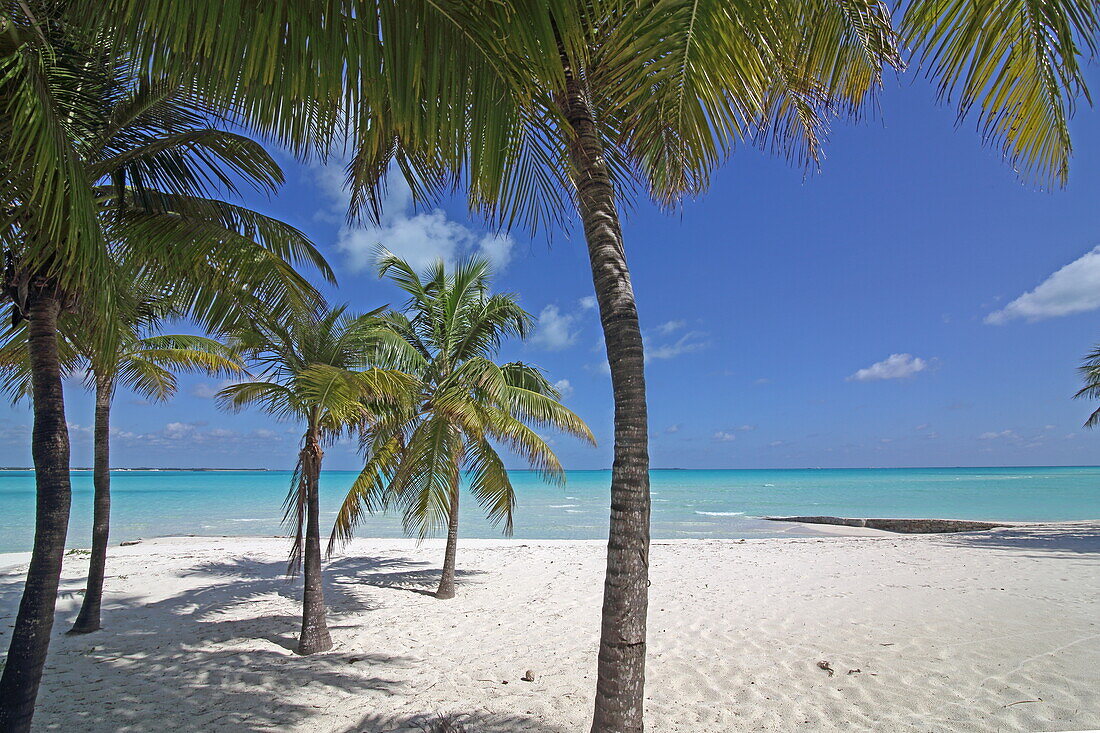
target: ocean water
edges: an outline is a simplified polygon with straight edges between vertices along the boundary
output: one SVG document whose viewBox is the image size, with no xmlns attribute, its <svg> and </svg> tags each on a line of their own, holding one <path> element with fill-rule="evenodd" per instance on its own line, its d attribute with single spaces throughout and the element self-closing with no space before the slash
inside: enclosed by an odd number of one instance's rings
<svg viewBox="0 0 1100 733">
<path fill-rule="evenodd" d="M 1100 519 L 1100 467 L 762 470 L 655 470 L 651 474 L 653 500 L 652 529 L 654 538 L 732 538 L 777 536 L 778 526 L 758 519 L 767 515 L 819 514 L 870 517 L 919 517 L 1017 520 Z M 114 471 L 112 478 L 112 541 L 170 535 L 283 535 L 281 507 L 292 475 L 285 471 Z M 514 535 L 518 538 L 601 539 L 608 533 L 610 471 L 569 471 L 565 486 L 546 485 L 532 472 L 518 471 L 511 474 L 518 498 Z M 29 551 L 33 535 L 35 493 L 33 473 L 24 471 L 0 471 L 0 552 Z M 74 472 L 72 513 L 68 541 L 70 547 L 90 547 L 92 484 L 90 472 Z M 343 495 L 356 472 L 324 471 L 321 478 L 322 529 L 327 533 Z M 499 537 L 501 532 L 486 521 L 470 494 L 463 494 L 462 535 L 468 537 Z M 401 518 L 390 515 L 368 517 L 358 532 L 363 537 L 401 537 Z"/>
</svg>

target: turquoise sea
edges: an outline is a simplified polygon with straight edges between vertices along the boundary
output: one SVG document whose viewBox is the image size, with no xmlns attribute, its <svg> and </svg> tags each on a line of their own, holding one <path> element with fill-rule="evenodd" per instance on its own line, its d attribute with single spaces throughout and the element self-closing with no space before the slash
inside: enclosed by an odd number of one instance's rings
<svg viewBox="0 0 1100 733">
<path fill-rule="evenodd" d="M 653 511 L 652 522 L 654 538 L 731 538 L 776 536 L 777 526 L 757 519 L 766 515 L 821 514 L 870 517 L 927 517 L 1013 520 L 1067 520 L 1100 518 L 1100 467 L 747 470 L 656 470 L 652 472 Z M 281 508 L 291 475 L 285 471 L 117 471 L 113 473 L 112 541 L 168 535 L 282 535 Z M 605 538 L 608 524 L 610 471 L 569 471 L 565 487 L 546 485 L 534 473 L 519 471 L 511 473 L 518 497 L 514 536 L 518 538 Z M 0 552 L 29 551 L 33 535 L 34 487 L 32 471 L 0 471 Z M 69 546 L 89 547 L 92 485 L 90 472 L 74 472 L 74 491 Z M 325 471 L 321 477 L 323 519 L 329 523 L 355 472 Z M 464 495 L 462 534 L 468 537 L 497 537 L 501 534 L 481 517 L 472 497 Z M 401 537 L 400 518 L 393 516 L 370 517 L 358 532 L 365 537 Z"/>
</svg>

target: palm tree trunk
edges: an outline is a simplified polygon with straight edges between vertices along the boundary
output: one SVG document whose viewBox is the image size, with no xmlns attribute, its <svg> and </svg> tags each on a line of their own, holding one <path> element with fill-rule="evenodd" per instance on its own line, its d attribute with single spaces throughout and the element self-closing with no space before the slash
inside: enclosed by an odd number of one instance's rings
<svg viewBox="0 0 1100 733">
<path fill-rule="evenodd" d="M 113 391 L 113 380 L 108 376 L 96 375 L 95 384 L 94 463 L 93 469 L 94 499 L 91 555 L 86 590 L 81 608 L 70 634 L 80 634 L 92 632 L 101 628 L 101 606 L 110 521 L 110 414 Z"/>
<path fill-rule="evenodd" d="M 452 480 L 449 513 L 448 530 L 443 569 L 439 586 L 436 593 L 436 598 L 443 599 L 450 599 L 455 597 L 455 575 L 457 546 L 459 522 L 459 493 L 458 472 L 456 471 Z"/>
<path fill-rule="evenodd" d="M 650 518 L 648 436 L 643 345 L 635 301 L 626 260 L 614 190 L 603 155 L 595 122 L 580 81 L 567 70 L 567 89 L 561 100 L 562 110 L 573 131 L 570 150 L 577 189 L 579 211 L 585 233 L 612 380 L 615 407 L 613 472 L 611 486 L 611 513 L 592 732 L 642 732 L 643 714 Z"/>
<path fill-rule="evenodd" d="M 326 651 L 333 646 L 326 621 L 326 611 L 323 594 L 319 523 L 319 476 L 323 455 L 316 426 L 310 426 L 302 453 L 302 467 L 306 493 L 306 527 L 304 547 L 304 582 L 302 627 L 297 652 L 303 655 Z"/>
<path fill-rule="evenodd" d="M 27 309 L 29 354 L 31 362 L 34 418 L 32 444 L 37 499 L 35 536 L 29 569 L 0 683 L 0 729 L 6 733 L 22 732 L 30 729 L 37 694 L 48 650 L 64 553 L 71 498 L 69 467 L 70 452 L 57 343 L 57 319 L 61 308 L 56 294 L 34 294 Z"/>
</svg>

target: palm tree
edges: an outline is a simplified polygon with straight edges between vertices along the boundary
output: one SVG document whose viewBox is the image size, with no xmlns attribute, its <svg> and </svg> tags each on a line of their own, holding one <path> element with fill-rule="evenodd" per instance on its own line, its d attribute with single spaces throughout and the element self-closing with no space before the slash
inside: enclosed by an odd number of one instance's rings
<svg viewBox="0 0 1100 733">
<path fill-rule="evenodd" d="M 368 402 L 383 404 L 407 398 L 411 382 L 403 373 L 371 367 L 371 358 L 378 340 L 375 313 L 352 317 L 344 306 L 325 311 L 295 313 L 286 318 L 256 321 L 248 328 L 235 332 L 233 346 L 253 363 L 259 380 L 226 386 L 217 396 L 221 405 L 234 411 L 253 405 L 279 418 L 304 423 L 303 440 L 285 506 L 285 519 L 295 531 L 288 571 L 294 574 L 304 563 L 304 582 L 302 626 L 297 651 L 304 655 L 328 650 L 332 647 L 323 597 L 319 521 L 319 481 L 325 445 L 361 430 L 371 418 Z"/>
<path fill-rule="evenodd" d="M 110 323 L 119 311 L 115 289 L 104 286 L 119 261 L 131 263 L 133 277 L 173 284 L 189 313 L 211 328 L 227 325 L 241 300 L 290 306 L 316 301 L 316 292 L 292 267 L 292 262 L 311 262 L 331 279 L 331 273 L 310 241 L 293 227 L 219 199 L 245 185 L 271 193 L 282 183 L 282 171 L 257 142 L 214 127 L 222 120 L 196 88 L 134 73 L 94 26 L 70 23 L 69 4 L 50 0 L 3 3 L 0 44 L 0 200 L 0 243 L 4 250 L 3 296 L 11 302 L 13 326 L 25 320 L 34 422 L 32 443 L 37 499 L 36 530 L 31 560 L 0 682 L 0 730 L 28 730 L 50 639 L 70 508 L 69 447 L 62 388 L 58 325 L 61 314 L 76 311 Z"/>
<path fill-rule="evenodd" d="M 170 335 L 157 333 L 162 321 L 173 314 L 163 294 L 143 293 L 133 283 L 117 282 L 117 286 L 130 302 L 125 321 L 116 320 L 109 324 L 80 324 L 76 314 L 63 315 L 59 322 L 61 340 L 59 347 L 64 371 L 69 374 L 84 372 L 95 397 L 93 437 L 93 478 L 94 492 L 91 554 L 86 590 L 78 616 L 69 634 L 87 633 L 101 629 L 101 606 L 110 521 L 110 415 L 113 397 L 120 386 L 149 399 L 165 402 L 176 393 L 177 383 L 173 372 L 199 372 L 214 375 L 228 375 L 241 371 L 242 365 L 230 349 L 217 340 L 189 334 Z M 18 400 L 30 397 L 31 384 L 26 327 L 20 324 L 9 331 L 0 350 L 0 369 L 4 370 L 3 390 Z M 111 332 L 89 337 L 87 330 L 109 328 Z M 120 288 L 130 286 L 129 292 Z"/>
<path fill-rule="evenodd" d="M 505 534 L 511 534 L 515 493 L 493 441 L 509 446 L 547 479 L 564 483 L 564 472 L 550 447 L 528 424 L 564 431 L 594 444 L 594 437 L 581 419 L 558 402 L 560 395 L 538 368 L 519 362 L 498 365 L 491 359 L 506 336 L 526 337 L 532 320 L 511 294 L 489 294 L 489 266 L 478 258 L 459 264 L 451 274 L 440 260 L 420 277 L 406 262 L 386 252 L 379 257 L 379 276 L 389 276 L 409 297 L 411 317 L 391 311 L 381 319 L 388 332 L 380 356 L 414 377 L 416 401 L 377 410 L 367 434 L 368 462 L 346 497 L 337 517 L 329 547 L 330 553 L 337 539 L 349 540 L 365 509 L 393 506 L 403 508 L 405 529 L 423 538 L 446 527 L 447 541 L 437 599 L 453 599 L 458 534 L 461 472 L 467 470 L 470 491 L 493 522 L 503 522 Z"/>
<path fill-rule="evenodd" d="M 1100 346 L 1090 352 L 1078 370 L 1085 384 L 1074 396 L 1075 399 L 1085 398 L 1094 399 L 1100 398 Z M 1100 407 L 1092 412 L 1084 424 L 1085 428 L 1093 428 L 1100 424 Z"/>
<path fill-rule="evenodd" d="M 136 57 L 174 71 L 199 75 L 208 89 L 237 102 L 250 121 L 302 152 L 325 151 L 346 122 L 356 148 L 353 207 L 375 213 L 393 158 L 420 201 L 452 185 L 468 185 L 470 208 L 506 225 L 553 226 L 576 207 L 585 230 L 612 373 L 616 410 L 612 521 L 593 730 L 642 730 L 648 540 L 647 435 L 642 346 L 617 212 L 636 184 L 664 204 L 701 191 L 737 141 L 765 145 L 811 160 L 818 151 L 824 126 L 834 114 L 856 114 L 877 84 L 883 65 L 900 66 L 896 48 L 907 46 L 963 117 L 977 110 L 986 140 L 1000 147 L 1015 167 L 1042 180 L 1063 182 L 1071 150 L 1067 125 L 1075 99 L 1086 95 L 1081 57 L 1094 54 L 1099 15 L 1092 0 L 1032 4 L 1017 0 L 910 0 L 904 4 L 900 39 L 895 36 L 885 3 L 876 0 L 727 2 L 723 0 L 514 0 L 506 4 L 491 0 L 287 0 L 248 9 L 214 0 L 74 0 L 70 7 L 90 25 L 105 17 L 116 23 L 111 36 L 129 44 Z"/>
</svg>

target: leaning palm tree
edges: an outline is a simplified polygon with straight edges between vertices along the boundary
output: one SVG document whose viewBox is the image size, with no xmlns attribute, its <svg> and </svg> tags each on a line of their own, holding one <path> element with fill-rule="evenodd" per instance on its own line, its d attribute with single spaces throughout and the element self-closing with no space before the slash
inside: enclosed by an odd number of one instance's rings
<svg viewBox="0 0 1100 733">
<path fill-rule="evenodd" d="M 383 316 L 385 346 L 377 355 L 415 378 L 415 402 L 380 406 L 365 435 L 369 459 L 345 499 L 337 517 L 329 547 L 330 552 L 337 540 L 348 540 L 366 510 L 396 506 L 403 511 L 405 529 L 423 538 L 445 528 L 447 538 L 442 572 L 436 598 L 454 598 L 462 470 L 467 472 L 470 492 L 494 522 L 503 522 L 505 534 L 511 534 L 516 495 L 494 442 L 508 447 L 549 480 L 564 483 L 564 472 L 549 445 L 529 425 L 536 425 L 569 433 L 594 444 L 590 430 L 580 418 L 558 402 L 560 395 L 538 368 L 516 361 L 498 366 L 492 359 L 505 337 L 526 337 L 532 320 L 511 294 L 489 294 L 489 265 L 478 258 L 459 264 L 450 274 L 441 260 L 419 276 L 408 263 L 384 251 L 379 258 L 379 276 L 389 276 L 408 296 L 408 315 L 391 311 Z"/>
<path fill-rule="evenodd" d="M 157 332 L 165 319 L 174 315 L 168 300 L 170 294 L 144 289 L 130 281 L 112 284 L 127 303 L 115 313 L 127 315 L 107 323 L 78 318 L 80 314 L 64 314 L 59 320 L 60 341 L 59 350 L 63 371 L 71 375 L 83 374 L 94 395 L 93 458 L 93 512 L 91 554 L 86 589 L 78 616 L 69 634 L 89 633 L 101 629 L 101 609 L 110 521 L 110 416 L 113 399 L 119 388 L 126 388 L 147 399 L 167 402 L 177 391 L 176 371 L 228 376 L 243 370 L 238 357 L 226 346 L 215 339 L 189 334 L 170 335 Z M 0 388 L 18 401 L 32 396 L 26 325 L 21 323 L 0 339 L 0 369 L 4 372 Z"/>
<path fill-rule="evenodd" d="M 0 730 L 28 730 L 50 640 L 70 507 L 69 446 L 62 389 L 58 323 L 63 313 L 78 312 L 110 324 L 120 310 L 116 289 L 104 286 L 119 262 L 128 262 L 133 277 L 169 284 L 186 304 L 184 310 L 210 328 L 222 328 L 234 318 L 234 302 L 263 302 L 281 309 L 317 301 L 316 291 L 291 267 L 293 262 L 310 262 L 331 278 L 323 259 L 306 237 L 292 227 L 221 199 L 242 185 L 272 193 L 283 181 L 280 167 L 255 141 L 217 128 L 223 120 L 195 87 L 134 72 L 126 58 L 91 26 L 68 22 L 68 2 L 32 0 L 0 5 L 0 193 L 0 246 L 4 248 L 3 297 L 10 302 L 13 325 L 26 322 L 34 426 L 32 440 L 38 513 L 31 559 L 0 682 Z"/>
<path fill-rule="evenodd" d="M 352 317 L 344 306 L 325 311 L 295 313 L 286 318 L 257 321 L 233 334 L 233 347 L 248 358 L 259 380 L 229 385 L 216 397 L 222 406 L 235 411 L 253 405 L 283 420 L 291 420 L 305 424 L 302 443 L 285 506 L 285 519 L 294 532 L 288 572 L 295 573 L 304 564 L 303 615 L 297 652 L 304 655 L 328 650 L 332 646 L 323 596 L 319 520 L 319 478 L 326 444 L 363 429 L 372 416 L 367 404 L 387 404 L 409 399 L 410 380 L 399 372 L 372 367 L 371 359 L 378 342 L 376 313 Z"/>
<path fill-rule="evenodd" d="M 249 120 L 301 152 L 325 151 L 348 122 L 356 148 L 354 207 L 366 204 L 374 214 L 393 157 L 421 201 L 451 184 L 469 184 L 471 208 L 506 224 L 555 225 L 579 212 L 589 248 L 616 398 L 614 503 L 593 730 L 642 730 L 648 550 L 647 432 L 641 342 L 617 211 L 636 184 L 664 204 L 700 192 L 736 143 L 762 144 L 815 157 L 829 118 L 859 112 L 887 64 L 898 66 L 897 48 L 907 46 L 963 117 L 976 111 L 986 139 L 999 146 L 1017 170 L 1033 172 L 1037 180 L 1063 182 L 1071 150 L 1067 124 L 1075 98 L 1086 96 L 1082 60 L 1094 54 L 1099 15 L 1094 1 L 910 0 L 902 4 L 901 39 L 895 37 L 886 4 L 876 0 L 821 0 L 738 2 L 719 0 L 418 0 L 285 0 L 250 7 L 213 0 L 72 0 L 69 7 L 91 27 L 109 18 L 113 37 L 129 43 L 136 57 L 170 71 L 193 74 L 221 97 L 234 100 Z M 46 190 L 40 197 L 57 211 L 67 202 L 50 199 Z M 342 114 L 332 100 L 348 103 Z"/>
<path fill-rule="evenodd" d="M 1074 396 L 1075 399 L 1087 398 L 1092 399 L 1100 399 L 1100 346 L 1088 353 L 1078 370 L 1085 384 Z M 1096 408 L 1089 416 L 1083 425 L 1087 428 L 1093 428 L 1100 424 L 1100 408 Z"/>
</svg>

